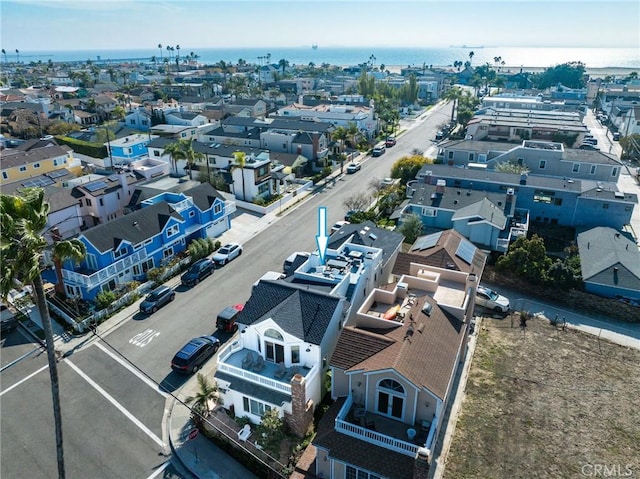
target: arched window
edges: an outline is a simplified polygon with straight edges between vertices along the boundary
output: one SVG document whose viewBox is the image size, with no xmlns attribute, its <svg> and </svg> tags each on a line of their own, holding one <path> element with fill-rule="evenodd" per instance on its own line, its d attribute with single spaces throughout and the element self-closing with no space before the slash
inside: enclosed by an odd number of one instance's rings
<svg viewBox="0 0 640 479">
<path fill-rule="evenodd" d="M 265 331 L 264 336 L 267 337 L 275 339 L 281 341 L 283 341 L 283 337 L 280 332 L 274 329 L 269 329 Z"/>
<path fill-rule="evenodd" d="M 403 386 L 398 382 L 392 379 L 382 379 L 377 386 L 377 405 L 376 409 L 378 413 L 394 418 L 401 419 L 403 416 L 404 402 L 406 395 Z"/>
</svg>

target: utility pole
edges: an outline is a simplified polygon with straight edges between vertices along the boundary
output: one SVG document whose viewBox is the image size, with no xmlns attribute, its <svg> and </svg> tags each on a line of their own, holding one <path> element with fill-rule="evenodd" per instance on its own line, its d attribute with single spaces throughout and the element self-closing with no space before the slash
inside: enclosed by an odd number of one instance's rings
<svg viewBox="0 0 640 479">
<path fill-rule="evenodd" d="M 107 145 L 110 162 L 110 168 L 113 169 L 113 161 L 110 143 L 110 133 L 109 129 L 105 126 L 105 130 L 107 137 Z"/>
</svg>

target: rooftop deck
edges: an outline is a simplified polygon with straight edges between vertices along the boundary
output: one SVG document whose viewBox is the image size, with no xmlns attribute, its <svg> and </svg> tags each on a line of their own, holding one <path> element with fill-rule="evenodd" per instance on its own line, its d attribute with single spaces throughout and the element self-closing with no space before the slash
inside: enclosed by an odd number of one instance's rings
<svg viewBox="0 0 640 479">
<path fill-rule="evenodd" d="M 246 360 L 249 356 L 258 357 L 258 353 L 243 347 L 236 343 L 234 343 L 220 353 L 218 360 L 218 370 L 262 385 L 276 390 L 290 394 L 291 390 L 290 382 L 295 374 L 299 374 L 304 377 L 308 377 L 313 369 L 300 365 L 294 366 L 287 368 L 283 371 L 279 365 L 273 362 L 265 360 L 257 365 L 250 366 Z"/>
</svg>

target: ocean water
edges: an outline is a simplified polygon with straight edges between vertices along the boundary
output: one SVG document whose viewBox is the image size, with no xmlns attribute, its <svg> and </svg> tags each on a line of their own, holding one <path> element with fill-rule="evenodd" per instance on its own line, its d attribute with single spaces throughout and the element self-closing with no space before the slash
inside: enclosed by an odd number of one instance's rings
<svg viewBox="0 0 640 479">
<path fill-rule="evenodd" d="M 640 48 L 576 48 L 554 47 L 501 47 L 463 46 L 444 48 L 423 48 L 413 47 L 401 48 L 369 47 L 324 47 L 320 44 L 316 50 L 309 46 L 299 47 L 249 48 L 227 49 L 182 47 L 180 53 L 182 58 L 192 52 L 198 55 L 198 62 L 208 64 L 216 63 L 221 60 L 234 63 L 241 59 L 253 64 L 265 64 L 269 54 L 271 63 L 277 64 L 280 59 L 285 59 L 292 65 L 306 65 L 312 62 L 318 66 L 324 63 L 343 66 L 356 65 L 370 61 L 377 67 L 381 65 L 398 66 L 450 66 L 456 61 L 470 61 L 469 53 L 473 51 L 472 64 L 477 65 L 488 63 L 495 66 L 494 57 L 501 57 L 507 67 L 547 67 L 572 61 L 581 61 L 588 68 L 640 68 Z M 139 61 L 150 61 L 151 56 L 166 57 L 168 53 L 165 49 L 144 48 L 146 49 L 114 50 L 39 51 L 28 51 L 20 52 L 20 61 L 26 64 L 39 61 L 46 62 L 50 60 L 57 62 L 99 61 L 121 59 L 135 59 Z M 8 53 L 8 61 L 16 61 L 16 55 Z"/>
</svg>

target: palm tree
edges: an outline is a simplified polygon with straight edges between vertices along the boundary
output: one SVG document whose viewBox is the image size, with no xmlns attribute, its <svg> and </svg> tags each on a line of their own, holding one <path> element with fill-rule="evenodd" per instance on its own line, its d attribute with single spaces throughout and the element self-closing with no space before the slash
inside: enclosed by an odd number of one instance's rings
<svg viewBox="0 0 640 479">
<path fill-rule="evenodd" d="M 176 173 L 178 172 L 177 167 L 177 161 L 182 160 L 186 158 L 182 146 L 179 142 L 172 143 L 166 146 L 164 150 L 164 154 L 169 154 L 170 158 L 173 168 Z"/>
<path fill-rule="evenodd" d="M 171 55 L 172 47 L 168 45 L 167 44 L 166 49 L 169 53 L 169 63 L 171 60 Z"/>
<path fill-rule="evenodd" d="M 17 49 L 15 49 L 16 57 L 17 58 L 16 63 L 19 63 L 19 50 Z"/>
<path fill-rule="evenodd" d="M 453 101 L 452 111 L 451 116 L 451 122 L 453 123 L 455 116 L 455 112 L 457 103 L 462 96 L 462 91 L 459 87 L 455 87 L 448 90 L 443 97 L 445 99 L 449 101 Z"/>
<path fill-rule="evenodd" d="M 211 383 L 203 373 L 197 373 L 198 389 L 194 396 L 187 397 L 184 402 L 187 404 L 193 404 L 193 416 L 196 423 L 200 423 L 203 416 L 206 417 L 211 411 L 209 406 L 211 401 L 218 399 L 218 388 L 216 383 Z"/>
<path fill-rule="evenodd" d="M 65 479 L 62 426 L 56 353 L 54 347 L 53 333 L 40 270 L 43 251 L 48 246 L 43 234 L 48 220 L 49 205 L 44 199 L 44 190 L 40 188 L 25 188 L 17 195 L 0 195 L 0 217 L 2 228 L 0 235 L 0 253 L 1 259 L 0 294 L 4 300 L 14 287 L 16 279 L 23 283 L 32 285 L 44 329 L 51 386 L 56 442 L 58 478 Z M 79 261 L 85 254 L 84 245 L 77 240 L 71 243 L 67 241 L 58 242 L 54 247 L 54 256 L 61 260 L 67 258 Z"/>
<path fill-rule="evenodd" d="M 456 62 L 455 60 L 453 64 L 459 73 L 461 67 L 463 66 L 463 62 L 458 60 Z"/>
<path fill-rule="evenodd" d="M 471 64 L 473 58 L 475 54 L 473 51 L 470 51 L 468 57 L 469 55 L 469 63 Z"/>
<path fill-rule="evenodd" d="M 159 48 L 160 54 L 160 62 L 164 61 L 163 60 L 163 51 L 162 49 L 163 47 L 161 43 L 159 43 L 157 47 Z"/>
<path fill-rule="evenodd" d="M 196 152 L 193 148 L 193 137 L 188 140 L 179 140 L 184 153 L 184 158 L 186 161 L 189 168 L 189 176 L 192 180 L 192 172 L 194 164 L 201 162 L 205 157 L 204 153 Z"/>
<path fill-rule="evenodd" d="M 7 64 L 8 63 L 7 58 L 7 54 L 5 49 L 3 47 L 1 51 L 2 55 L 4 55 L 5 59 L 5 64 Z"/>
<path fill-rule="evenodd" d="M 283 76 L 284 76 L 286 67 L 289 66 L 289 61 L 283 58 L 279 60 L 278 65 L 281 67 Z"/>
<path fill-rule="evenodd" d="M 246 163 L 246 156 L 244 152 L 237 151 L 233 153 L 235 161 L 231 166 L 231 171 L 237 169 L 241 169 L 242 187 L 242 201 L 246 201 L 245 195 L 244 172 L 244 167 Z M 235 193 L 235 187 L 234 189 L 234 195 Z"/>
<path fill-rule="evenodd" d="M 177 50 L 175 60 L 176 64 L 176 69 L 179 73 L 179 55 L 180 45 L 176 45 L 175 49 Z"/>
</svg>

